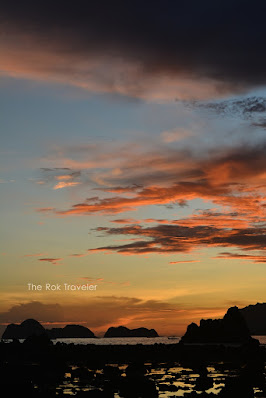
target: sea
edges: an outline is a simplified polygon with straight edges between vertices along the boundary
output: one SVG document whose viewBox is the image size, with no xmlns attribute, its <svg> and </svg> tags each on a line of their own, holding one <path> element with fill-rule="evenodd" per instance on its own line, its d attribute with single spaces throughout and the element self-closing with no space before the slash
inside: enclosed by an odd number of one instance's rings
<svg viewBox="0 0 266 398">
<path fill-rule="evenodd" d="M 132 338 L 69 338 L 57 339 L 53 340 L 54 344 L 58 342 L 62 342 L 66 344 L 70 344 L 72 343 L 76 345 L 78 344 L 83 345 L 89 344 L 102 345 L 133 345 L 140 344 L 144 345 L 165 344 L 171 344 L 178 343 L 181 339 L 181 337 L 158 337 L 154 338 L 140 337 L 134 337 L 136 338 L 130 337 Z M 259 340 L 261 345 L 266 345 L 266 336 L 251 336 Z"/>
<path fill-rule="evenodd" d="M 67 344 L 82 345 L 92 344 L 97 345 L 135 345 L 140 344 L 144 345 L 165 344 L 173 344 L 178 343 L 181 339 L 181 337 L 160 337 L 152 338 L 142 337 L 120 338 L 106 338 L 100 337 L 98 338 L 64 338 L 60 339 L 60 338 L 52 340 L 55 345 L 58 341 L 59 342 Z M 258 339 L 261 345 L 266 345 L 266 336 L 251 336 L 254 338 Z M 13 340 L 4 340 L 8 342 Z M 21 343 L 25 340 L 20 340 Z"/>
</svg>

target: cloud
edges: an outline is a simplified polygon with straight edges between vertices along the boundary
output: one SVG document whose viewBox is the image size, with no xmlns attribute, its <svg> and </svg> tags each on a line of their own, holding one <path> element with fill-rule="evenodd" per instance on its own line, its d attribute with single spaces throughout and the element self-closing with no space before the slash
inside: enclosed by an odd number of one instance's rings
<svg viewBox="0 0 266 398">
<path fill-rule="evenodd" d="M 72 176 L 70 175 L 57 175 L 59 176 L 55 176 L 55 179 L 60 181 L 62 180 L 66 181 L 64 180 L 71 180 L 72 178 Z"/>
<path fill-rule="evenodd" d="M 230 259 L 246 260 L 251 261 L 255 263 L 266 263 L 266 254 L 257 255 L 243 254 L 226 252 L 222 252 L 217 256 L 213 258 L 218 259 L 227 259 L 232 260 Z"/>
<path fill-rule="evenodd" d="M 95 231 L 112 236 L 120 235 L 131 242 L 126 244 L 110 244 L 96 248 L 92 248 L 90 252 L 97 251 L 113 251 L 126 254 L 169 253 L 191 252 L 195 247 L 212 246 L 236 247 L 247 250 L 264 250 L 264 230 L 266 223 L 266 160 L 265 156 L 266 144 L 264 139 L 259 146 L 243 143 L 233 147 L 224 146 L 198 153 L 193 150 L 172 146 L 150 147 L 126 144 L 119 146 L 103 147 L 101 153 L 98 144 L 82 148 L 74 147 L 73 159 L 81 155 L 80 162 L 86 164 L 86 157 L 90 158 L 91 173 L 98 186 L 92 188 L 93 194 L 97 189 L 98 195 L 85 198 L 65 209 L 44 208 L 40 211 L 62 216 L 89 215 L 100 214 L 113 215 L 136 210 L 145 206 L 188 206 L 190 201 L 200 199 L 210 203 L 211 209 L 196 212 L 188 217 L 171 220 L 161 219 L 152 219 L 137 220 L 128 216 L 109 220 L 116 224 L 125 224 L 120 228 L 99 227 Z M 71 147 L 61 152 L 64 159 L 71 154 Z M 100 167 L 101 160 L 107 162 L 104 171 Z M 120 162 L 119 173 L 113 172 L 118 166 Z M 153 223 L 157 225 L 151 227 L 144 225 Z M 106 166 L 110 158 L 112 165 Z M 80 171 L 80 175 L 86 175 L 85 171 Z"/>
<path fill-rule="evenodd" d="M 71 187 L 76 186 L 82 184 L 79 182 L 70 182 L 60 181 L 62 182 L 58 182 L 53 188 L 54 190 L 59 189 L 61 189 L 67 187 Z"/>
<path fill-rule="evenodd" d="M 10 183 L 11 181 L 11 183 L 16 181 L 14 180 L 8 180 L 0 178 L 0 184 Z"/>
<path fill-rule="evenodd" d="M 182 219 L 175 220 L 171 221 L 163 220 L 157 220 L 161 223 L 166 223 L 177 224 L 181 226 L 191 226 L 189 227 L 196 226 L 207 225 L 212 227 L 229 228 L 246 228 L 250 225 L 250 221 L 245 213 L 231 212 L 216 212 L 210 210 L 200 211 L 199 214 L 193 214 L 192 216 Z M 155 222 L 156 220 L 152 221 Z"/>
<path fill-rule="evenodd" d="M 266 98 L 259 96 L 252 96 L 244 98 L 237 99 L 227 100 L 212 102 L 194 102 L 193 105 L 194 107 L 203 108 L 213 111 L 223 116 L 231 116 L 229 117 L 235 116 L 247 119 L 253 118 L 257 116 L 262 116 L 266 111 Z"/>
<path fill-rule="evenodd" d="M 140 237 L 137 241 L 127 244 L 102 246 L 95 249 L 89 249 L 89 252 L 116 252 L 126 255 L 160 254 L 183 253 L 189 253 L 196 249 L 210 247 L 236 247 L 245 250 L 266 250 L 265 233 L 265 228 L 230 229 L 206 226 L 197 226 L 189 227 L 177 225 L 158 225 L 150 227 L 143 227 L 139 225 L 134 225 L 117 228 L 98 227 L 97 230 L 110 236 L 117 235 L 127 235 Z"/>
<path fill-rule="evenodd" d="M 33 254 L 27 254 L 23 256 L 25 257 L 40 257 L 47 254 L 45 253 L 37 253 Z"/>
<path fill-rule="evenodd" d="M 200 261 L 198 260 L 181 260 L 179 261 L 172 261 L 168 263 L 171 264 L 176 264 L 191 263 L 195 263 Z"/>
<path fill-rule="evenodd" d="M 37 260 L 40 260 L 38 261 L 44 262 L 48 262 L 54 265 L 57 265 L 59 261 L 61 261 L 64 259 L 62 258 L 41 258 Z"/>
<path fill-rule="evenodd" d="M 72 170 L 69 168 L 50 168 L 46 167 L 48 168 L 41 168 L 42 176 L 33 181 L 40 185 L 46 185 L 50 183 L 56 183 L 53 187 L 54 190 L 65 188 L 73 187 L 81 184 L 80 178 L 82 173 L 78 170 Z M 66 171 L 71 171 L 70 173 L 66 174 Z"/>
<path fill-rule="evenodd" d="M 80 165 L 86 167 L 87 163 L 82 157 L 89 157 L 91 170 L 89 180 L 88 173 L 79 172 L 79 176 L 86 175 L 87 180 L 81 180 L 86 185 L 98 185 L 95 189 L 99 191 L 99 196 L 91 196 L 67 209 L 51 209 L 52 212 L 62 215 L 88 215 L 96 213 L 114 214 L 134 210 L 142 206 L 157 205 L 174 206 L 172 205 L 187 206 L 189 201 L 198 198 L 209 201 L 225 208 L 231 208 L 233 212 L 244 213 L 249 216 L 262 217 L 266 214 L 263 205 L 265 198 L 266 167 L 265 152 L 266 144 L 263 140 L 259 145 L 240 144 L 231 148 L 226 146 L 197 153 L 196 151 L 173 147 L 161 147 L 149 148 L 145 145 L 141 147 L 127 144 L 110 148 L 104 147 L 100 149 L 98 145 L 81 149 L 73 148 L 72 158 L 81 157 Z M 102 159 L 106 162 L 104 169 L 100 167 Z M 48 207 L 39 210 L 45 212 L 50 212 Z M 120 173 L 114 173 L 119 163 Z M 69 149 L 66 155 L 70 155 L 71 149 Z M 65 153 L 62 158 L 66 162 Z M 56 175 L 52 175 L 55 180 Z"/>
<path fill-rule="evenodd" d="M 141 220 L 137 220 L 130 218 L 126 218 L 128 219 L 119 219 L 111 220 L 109 221 L 113 223 L 124 224 L 130 224 L 134 223 L 132 224 L 136 223 L 136 224 L 141 222 Z"/>
<path fill-rule="evenodd" d="M 38 208 L 35 210 L 41 213 L 45 213 L 49 214 L 51 212 L 57 210 L 53 207 L 46 207 L 42 208 Z"/>
<path fill-rule="evenodd" d="M 66 210 L 56 209 L 50 211 L 63 216 L 76 215 L 90 215 L 95 213 L 110 214 L 116 214 L 128 211 L 133 211 L 140 207 L 154 205 L 171 205 L 180 201 L 184 202 L 184 196 L 187 201 L 199 198 L 210 201 L 216 204 L 226 207 L 230 207 L 234 210 L 259 217 L 265 215 L 265 211 L 262 205 L 264 204 L 264 196 L 263 194 L 264 188 L 261 184 L 256 194 L 250 191 L 245 194 L 245 187 L 237 184 L 233 185 L 225 181 L 227 177 L 225 173 L 230 172 L 225 165 L 224 169 L 224 175 L 220 174 L 215 185 L 205 180 L 196 182 L 181 182 L 168 187 L 156 186 L 152 186 L 144 188 L 133 197 L 117 196 L 106 198 L 93 197 L 87 199 L 83 202 L 75 204 L 70 208 Z M 40 211 L 45 212 L 48 208 L 41 208 Z M 214 179 L 214 172 L 211 172 L 211 179 Z"/>
<path fill-rule="evenodd" d="M 88 253 L 73 253 L 75 254 L 71 254 L 68 256 L 73 257 L 84 257 L 88 255 Z"/>
<path fill-rule="evenodd" d="M 95 278 L 88 276 L 84 276 L 86 277 L 80 277 L 80 279 L 84 280 L 91 283 L 97 284 L 101 283 L 106 284 L 120 285 L 125 286 L 129 286 L 131 285 L 129 281 L 124 281 L 120 282 L 107 280 L 104 278 Z"/>
<path fill-rule="evenodd" d="M 56 322 L 60 321 L 60 322 L 64 320 L 64 312 L 62 306 L 58 304 L 46 304 L 36 301 L 31 302 L 18 304 L 11 307 L 8 311 L 0 313 L 0 323 L 20 323 L 26 319 L 33 318 L 41 322 Z"/>
<path fill-rule="evenodd" d="M 246 0 L 215 2 L 208 0 L 202 3 L 195 0 L 180 3 L 159 1 L 155 2 L 152 7 L 139 1 L 131 2 L 119 2 L 114 5 L 107 1 L 96 4 L 88 4 L 79 0 L 74 3 L 55 4 L 49 0 L 41 9 L 35 2 L 27 1 L 14 7 L 6 1 L 1 2 L 0 10 L 2 35 L 0 41 L 1 71 L 11 76 L 68 83 L 92 91 L 116 93 L 136 97 L 153 99 L 200 98 L 221 95 L 228 92 L 237 92 L 265 84 L 266 56 L 262 50 L 265 40 L 265 3 L 256 0 L 251 4 Z"/>
<path fill-rule="evenodd" d="M 41 170 L 47 172 L 47 171 L 51 171 L 66 170 L 70 170 L 70 168 L 63 167 L 62 169 L 62 167 L 58 167 L 52 168 L 42 167 Z"/>
<path fill-rule="evenodd" d="M 161 137 L 164 142 L 169 143 L 180 141 L 186 138 L 193 136 L 194 134 L 193 132 L 187 129 L 183 128 L 178 128 L 176 129 L 165 131 L 161 133 Z"/>
<path fill-rule="evenodd" d="M 266 128 L 266 119 L 264 118 L 262 119 L 261 119 L 257 122 L 253 122 L 252 125 L 256 127 L 258 127 L 264 129 Z"/>
</svg>

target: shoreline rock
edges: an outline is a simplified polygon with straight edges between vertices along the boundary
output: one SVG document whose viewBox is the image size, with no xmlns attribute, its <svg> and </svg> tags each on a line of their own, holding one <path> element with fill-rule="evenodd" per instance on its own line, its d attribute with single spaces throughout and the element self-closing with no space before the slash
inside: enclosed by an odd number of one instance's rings
<svg viewBox="0 0 266 398">
<path fill-rule="evenodd" d="M 199 327 L 196 323 L 191 323 L 187 328 L 185 335 L 181 338 L 181 342 L 186 343 L 193 343 L 197 344 L 208 343 L 214 343 L 218 344 L 229 343 L 241 344 L 246 343 L 252 339 L 248 327 L 244 318 L 238 308 L 239 307 L 230 307 L 222 319 L 206 319 L 208 320 L 201 319 Z"/>
</svg>

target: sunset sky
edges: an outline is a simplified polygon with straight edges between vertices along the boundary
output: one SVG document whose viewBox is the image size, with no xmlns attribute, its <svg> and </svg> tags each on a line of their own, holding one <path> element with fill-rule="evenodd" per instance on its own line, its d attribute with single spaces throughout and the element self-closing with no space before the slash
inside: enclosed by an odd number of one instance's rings
<svg viewBox="0 0 266 398">
<path fill-rule="evenodd" d="M 1 223 L 0 334 L 8 323 L 34 318 L 49 327 L 75 323 L 87 326 L 99 336 L 110 326 L 145 327 L 155 328 L 160 335 L 182 335 L 189 323 L 204 317 L 221 317 L 231 305 L 244 306 L 266 301 L 266 104 L 265 2 L 260 1 L 178 1 L 90 2 L 76 1 L 17 2 L 0 1 L 0 31 Z M 97 284 L 97 291 L 28 291 L 28 284 Z"/>
</svg>

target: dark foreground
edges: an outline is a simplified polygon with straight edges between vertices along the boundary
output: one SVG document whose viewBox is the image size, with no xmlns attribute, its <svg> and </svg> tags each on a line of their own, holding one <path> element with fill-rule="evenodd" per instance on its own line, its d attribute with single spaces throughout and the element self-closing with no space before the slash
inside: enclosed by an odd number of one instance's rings
<svg viewBox="0 0 266 398">
<path fill-rule="evenodd" d="M 168 345 L 161 344 L 149 345 L 134 345 L 109 346 L 89 345 L 85 346 L 60 343 L 53 345 L 45 336 L 28 338 L 23 344 L 16 341 L 9 343 L 0 343 L 0 365 L 1 387 L 2 396 L 20 396 L 45 398 L 74 396 L 87 398 L 134 398 L 177 397 L 182 396 L 191 398 L 198 397 L 241 398 L 266 397 L 265 372 L 265 350 L 255 339 L 240 347 L 208 346 L 188 346 L 181 343 Z"/>
</svg>

